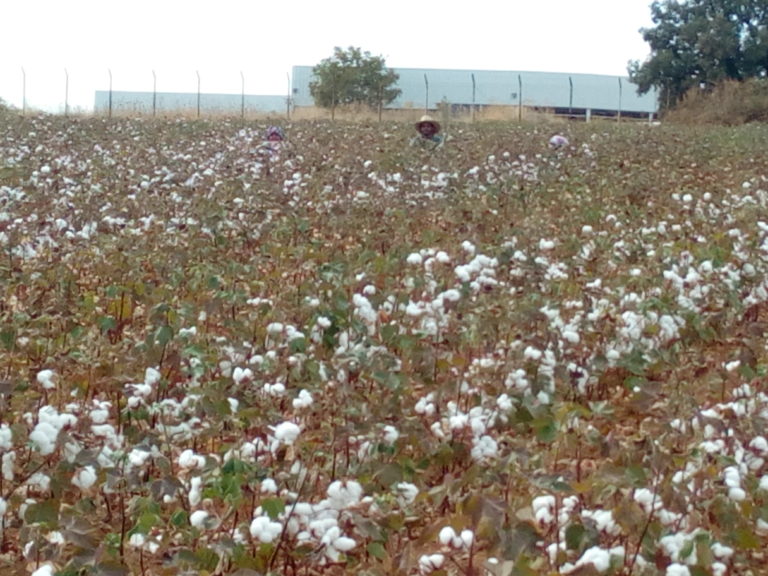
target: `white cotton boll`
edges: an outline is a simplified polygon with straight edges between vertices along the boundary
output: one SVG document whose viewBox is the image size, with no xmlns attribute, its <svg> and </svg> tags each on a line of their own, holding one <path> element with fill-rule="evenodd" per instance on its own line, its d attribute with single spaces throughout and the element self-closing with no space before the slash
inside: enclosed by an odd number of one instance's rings
<svg viewBox="0 0 768 576">
<path fill-rule="evenodd" d="M 421 255 L 417 253 L 411 253 L 407 258 L 406 260 L 407 264 L 414 266 L 418 266 L 422 264 L 423 263 L 423 259 Z"/>
<path fill-rule="evenodd" d="M 726 486 L 733 488 L 740 487 L 741 483 L 741 477 L 738 468 L 734 466 L 730 466 L 725 469 L 723 473 Z"/>
<path fill-rule="evenodd" d="M 299 393 L 298 397 L 292 401 L 293 408 L 298 410 L 310 407 L 313 403 L 313 398 L 311 394 L 306 390 L 302 389 Z"/>
<path fill-rule="evenodd" d="M 321 329 L 327 329 L 332 326 L 332 321 L 328 318 L 324 316 L 319 316 L 316 321 L 317 326 Z"/>
<path fill-rule="evenodd" d="M 539 249 L 542 251 L 549 251 L 555 248 L 555 242 L 550 240 L 542 239 L 539 242 Z"/>
<path fill-rule="evenodd" d="M 284 325 L 279 322 L 275 322 L 268 324 L 266 328 L 269 335 L 274 336 L 278 335 L 282 333 L 284 329 Z"/>
<path fill-rule="evenodd" d="M 240 401 L 235 398 L 229 397 L 227 400 L 230 410 L 231 413 L 234 414 L 236 413 L 239 407 L 239 402 Z"/>
<path fill-rule="evenodd" d="M 272 428 L 275 439 L 287 445 L 293 445 L 300 433 L 300 427 L 296 424 L 289 421 L 285 421 Z"/>
<path fill-rule="evenodd" d="M 232 373 L 232 378 L 236 384 L 240 384 L 244 382 L 247 382 L 253 379 L 253 372 L 248 368 L 236 367 Z"/>
<path fill-rule="evenodd" d="M 383 438 L 385 443 L 391 446 L 398 440 L 399 436 L 399 432 L 395 427 L 390 425 L 386 425 L 383 429 Z"/>
<path fill-rule="evenodd" d="M 395 488 L 398 496 L 398 499 L 401 505 L 408 505 L 413 503 L 418 495 L 419 491 L 415 485 L 407 482 L 401 482 L 396 484 Z"/>
<path fill-rule="evenodd" d="M 721 544 L 716 541 L 711 547 L 712 552 L 716 557 L 720 559 L 729 558 L 734 555 L 734 549 L 730 547 Z"/>
<path fill-rule="evenodd" d="M 37 373 L 36 379 L 39 384 L 46 390 L 54 389 L 56 385 L 57 376 L 54 371 L 49 369 L 44 369 Z"/>
<path fill-rule="evenodd" d="M 15 477 L 15 465 L 16 455 L 15 451 L 10 451 L 10 452 L 3 454 L 0 466 L 0 471 L 4 480 L 13 481 Z"/>
<path fill-rule="evenodd" d="M 750 441 L 749 446 L 751 448 L 762 453 L 768 452 L 768 441 L 762 436 L 757 436 Z M 0 439 L 2 434 L 2 429 L 0 429 Z M 0 449 L 2 446 L 0 442 Z"/>
<path fill-rule="evenodd" d="M 3 423 L 4 424 L 0 424 L 0 451 L 7 451 L 13 448 L 12 438 L 12 430 L 7 424 Z"/>
<path fill-rule="evenodd" d="M 267 493 L 276 494 L 278 492 L 276 481 L 270 478 L 267 478 L 261 481 L 260 491 L 263 493 Z"/>
<path fill-rule="evenodd" d="M 443 527 L 439 533 L 438 538 L 439 542 L 444 546 L 451 547 L 458 538 L 456 533 L 452 527 L 448 526 Z"/>
<path fill-rule="evenodd" d="M 161 379 L 161 373 L 155 368 L 150 367 L 145 370 L 145 374 L 144 383 L 148 386 L 153 386 L 158 383 Z"/>
<path fill-rule="evenodd" d="M 550 495 L 546 495 L 542 496 L 536 497 L 532 500 L 532 508 L 536 521 L 540 524 L 550 524 L 554 519 L 553 513 L 555 505 L 555 497 Z"/>
<path fill-rule="evenodd" d="M 205 464 L 205 457 L 195 454 L 193 450 L 187 449 L 180 454 L 178 458 L 178 463 L 181 468 L 188 469 L 202 468 Z"/>
<path fill-rule="evenodd" d="M 53 576 L 56 572 L 52 564 L 48 563 L 44 563 L 31 574 L 31 576 Z"/>
<path fill-rule="evenodd" d="M 198 476 L 190 478 L 190 487 L 188 495 L 188 501 L 191 507 L 195 507 L 201 503 L 202 497 L 202 478 Z"/>
<path fill-rule="evenodd" d="M 460 532 L 460 538 L 465 548 L 469 548 L 472 546 L 474 539 L 474 534 L 472 530 L 466 529 Z"/>
<path fill-rule="evenodd" d="M 139 467 L 143 465 L 152 454 L 147 450 L 137 448 L 133 448 L 128 455 L 128 461 L 132 466 Z"/>
<path fill-rule="evenodd" d="M 257 539 L 263 543 L 272 543 L 281 533 L 283 528 L 281 523 L 271 521 L 270 517 L 260 516 L 253 520 L 249 528 L 250 533 L 252 537 Z"/>
<path fill-rule="evenodd" d="M 744 501 L 747 496 L 745 491 L 741 488 L 730 488 L 728 492 L 728 497 L 732 500 L 737 502 Z"/>
<path fill-rule="evenodd" d="M 89 465 L 84 467 L 74 474 L 72 480 L 72 484 L 82 490 L 87 490 L 93 486 L 97 479 L 97 475 L 93 466 Z"/>
<path fill-rule="evenodd" d="M 41 455 L 50 455 L 55 451 L 58 432 L 59 431 L 50 424 L 46 422 L 39 422 L 29 437 L 29 439 L 38 449 Z"/>
<path fill-rule="evenodd" d="M 419 569 L 422 574 L 429 574 L 434 571 L 440 569 L 444 565 L 445 557 L 443 554 L 433 554 L 431 555 L 422 555 L 419 559 Z"/>
<path fill-rule="evenodd" d="M 335 549 L 342 552 L 346 552 L 353 549 L 356 545 L 356 541 L 348 537 L 342 536 L 333 540 L 332 545 Z"/>
<path fill-rule="evenodd" d="M 690 570 L 686 565 L 677 563 L 673 563 L 668 566 L 666 570 L 666 576 L 690 576 Z"/>
<path fill-rule="evenodd" d="M 524 358 L 532 360 L 539 360 L 542 356 L 542 352 L 536 348 L 532 346 L 528 346 L 524 351 Z"/>
<path fill-rule="evenodd" d="M 203 529 L 206 521 L 209 516 L 209 512 L 202 510 L 196 510 L 190 514 L 189 519 L 190 525 L 196 528 Z"/>
<path fill-rule="evenodd" d="M 330 484 L 327 490 L 327 495 L 330 501 L 330 507 L 339 510 L 356 505 L 360 502 L 363 492 L 362 486 L 358 482 L 350 480 L 344 481 L 337 480 Z"/>
<path fill-rule="evenodd" d="M 580 337 L 577 331 L 571 330 L 563 330 L 562 335 L 564 340 L 572 344 L 578 344 L 580 341 Z"/>
<path fill-rule="evenodd" d="M 610 552 L 599 547 L 596 546 L 589 549 L 585 550 L 581 557 L 578 559 L 573 568 L 575 569 L 583 566 L 592 565 L 599 572 L 605 572 L 610 566 Z"/>
</svg>

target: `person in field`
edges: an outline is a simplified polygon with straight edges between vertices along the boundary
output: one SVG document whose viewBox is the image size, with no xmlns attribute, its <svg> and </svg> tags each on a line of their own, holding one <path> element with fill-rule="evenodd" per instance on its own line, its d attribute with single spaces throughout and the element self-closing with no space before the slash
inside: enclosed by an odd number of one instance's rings
<svg viewBox="0 0 768 576">
<path fill-rule="evenodd" d="M 279 155 L 287 146 L 283 129 L 278 126 L 269 126 L 266 131 L 264 140 L 258 148 L 259 154 L 269 159 L 276 159 Z"/>
<path fill-rule="evenodd" d="M 417 147 L 426 150 L 433 151 L 443 146 L 446 138 L 444 134 L 440 134 L 441 128 L 440 124 L 428 115 L 424 115 L 415 125 L 418 134 L 412 138 L 410 142 L 411 146 Z"/>
<path fill-rule="evenodd" d="M 549 141 L 549 145 L 550 149 L 557 150 L 563 149 L 568 147 L 569 143 L 568 139 L 564 136 L 560 134 L 556 134 L 551 137 Z"/>
</svg>

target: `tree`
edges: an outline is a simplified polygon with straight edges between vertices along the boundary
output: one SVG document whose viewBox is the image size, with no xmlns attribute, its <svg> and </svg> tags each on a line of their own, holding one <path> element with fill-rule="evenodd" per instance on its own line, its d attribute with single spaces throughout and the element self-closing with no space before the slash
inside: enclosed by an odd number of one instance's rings
<svg viewBox="0 0 768 576">
<path fill-rule="evenodd" d="M 380 56 L 373 56 L 368 52 L 363 52 L 360 48 L 350 47 L 346 50 L 336 47 L 332 56 L 323 60 L 313 68 L 314 80 L 310 82 L 310 92 L 317 106 L 334 110 L 337 105 L 362 104 L 374 108 L 391 103 L 401 94 L 401 90 L 395 87 L 399 77 L 393 70 L 386 68 L 384 59 Z"/>
<path fill-rule="evenodd" d="M 659 89 L 662 107 L 674 106 L 691 87 L 710 87 L 725 80 L 741 80 L 757 77 L 765 77 L 768 71 L 768 0 L 655 0 L 651 6 L 652 20 L 656 27 L 640 29 L 644 39 L 650 45 L 651 55 L 643 64 L 635 61 L 629 63 L 629 74 L 642 95 L 654 87 Z"/>
</svg>

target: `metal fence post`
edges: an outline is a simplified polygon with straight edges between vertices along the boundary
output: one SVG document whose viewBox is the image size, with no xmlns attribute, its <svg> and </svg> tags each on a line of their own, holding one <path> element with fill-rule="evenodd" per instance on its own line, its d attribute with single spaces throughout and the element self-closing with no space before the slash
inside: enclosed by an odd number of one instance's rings
<svg viewBox="0 0 768 576">
<path fill-rule="evenodd" d="M 619 90 L 619 96 L 618 109 L 617 122 L 621 122 L 622 102 L 622 81 L 621 77 L 618 78 Z"/>
<path fill-rule="evenodd" d="M 570 85 L 569 94 L 569 117 L 571 117 L 573 112 L 572 113 L 573 107 L 573 83 L 572 78 L 573 77 L 569 76 L 569 87 Z"/>
<path fill-rule="evenodd" d="M 471 119 L 474 124 L 475 118 L 475 111 L 476 105 L 475 107 L 476 97 L 476 84 L 475 77 L 474 73 L 471 74 L 472 84 L 472 102 Z"/>
<path fill-rule="evenodd" d="M 427 113 L 429 108 L 428 104 L 429 100 L 429 85 L 428 80 L 426 72 L 424 75 L 425 87 L 425 114 Z"/>
<path fill-rule="evenodd" d="M 64 116 L 68 116 L 69 109 L 68 104 L 68 100 L 69 78 L 68 71 L 65 67 L 64 72 L 65 70 L 65 97 Z"/>
<path fill-rule="evenodd" d="M 242 71 L 240 71 L 241 81 L 241 119 L 244 119 L 245 115 L 245 86 L 244 75 Z"/>
<path fill-rule="evenodd" d="M 26 73 L 24 67 L 21 68 L 22 72 L 22 115 L 25 116 L 26 114 Z"/>
<path fill-rule="evenodd" d="M 523 100 L 522 87 L 522 79 L 520 74 L 518 74 L 518 88 L 519 86 L 518 95 L 518 121 L 521 122 L 522 120 L 522 104 Z"/>
<path fill-rule="evenodd" d="M 155 70 L 152 70 L 153 80 L 153 88 L 152 107 L 152 111 L 153 119 L 156 115 L 157 95 L 156 84 L 157 82 Z"/>
<path fill-rule="evenodd" d="M 108 117 L 112 119 L 113 107 L 113 82 L 111 69 L 108 69 L 109 77 L 109 86 L 108 109 Z"/>
<path fill-rule="evenodd" d="M 199 71 L 196 70 L 197 80 L 197 118 L 200 118 L 200 107 L 201 91 L 200 86 L 201 84 Z"/>
</svg>

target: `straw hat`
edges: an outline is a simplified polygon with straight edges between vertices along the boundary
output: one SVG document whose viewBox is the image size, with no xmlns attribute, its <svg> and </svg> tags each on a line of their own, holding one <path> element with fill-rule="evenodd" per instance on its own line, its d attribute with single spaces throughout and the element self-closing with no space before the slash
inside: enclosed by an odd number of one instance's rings
<svg viewBox="0 0 768 576">
<path fill-rule="evenodd" d="M 415 125 L 416 129 L 419 130 L 423 124 L 430 124 L 434 127 L 435 133 L 439 132 L 441 128 L 439 123 L 432 118 L 431 116 L 427 115 L 423 115 L 420 119 Z"/>
</svg>

